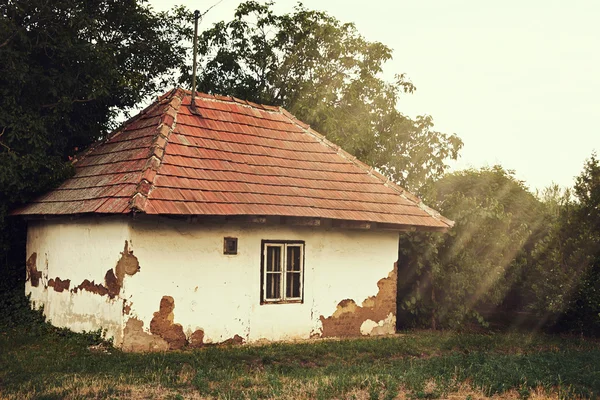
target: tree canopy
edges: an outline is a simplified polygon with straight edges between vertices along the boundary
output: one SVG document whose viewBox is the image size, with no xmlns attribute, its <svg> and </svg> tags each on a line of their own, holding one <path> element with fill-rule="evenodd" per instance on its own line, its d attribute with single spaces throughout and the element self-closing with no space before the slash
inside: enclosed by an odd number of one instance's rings
<svg viewBox="0 0 600 400">
<path fill-rule="evenodd" d="M 426 201 L 438 209 L 445 216 L 455 221 L 455 226 L 446 234 L 404 234 L 400 243 L 401 261 L 399 265 L 403 274 L 409 277 L 400 286 L 401 307 L 405 310 L 407 320 L 412 320 L 421 325 L 451 327 L 456 328 L 473 319 L 483 323 L 482 311 L 501 305 L 514 284 L 519 281 L 524 262 L 524 251 L 534 229 L 539 223 L 540 203 L 512 173 L 499 166 L 477 170 L 471 169 L 448 174 L 430 185 Z"/>
<path fill-rule="evenodd" d="M 6 251 L 14 240 L 15 232 L 5 219 L 8 210 L 57 184 L 71 172 L 67 157 L 103 136 L 113 127 L 117 112 L 133 107 L 148 96 L 162 90 L 171 76 L 185 64 L 186 52 L 182 40 L 191 34 L 187 13 L 182 9 L 160 13 L 154 12 L 144 1 L 126 0 L 121 1 L 103 0 L 84 1 L 70 0 L 8 0 L 0 4 L 0 233 L 0 251 Z"/>
<path fill-rule="evenodd" d="M 383 66 L 392 56 L 392 49 L 379 42 L 370 42 L 360 35 L 353 24 L 343 23 L 323 12 L 309 10 L 298 4 L 292 13 L 277 15 L 272 9 L 272 3 L 261 4 L 255 1 L 247 1 L 239 6 L 232 21 L 218 23 L 203 32 L 199 39 L 199 52 L 202 57 L 198 89 L 205 92 L 227 94 L 260 103 L 282 106 L 334 142 L 366 163 L 375 166 L 395 181 L 411 189 L 418 189 L 428 180 L 441 176 L 446 170 L 448 160 L 457 158 L 462 142 L 457 136 L 436 131 L 431 116 L 422 116 L 412 119 L 401 113 L 397 108 L 401 94 L 414 92 L 415 87 L 404 74 L 398 74 L 393 82 L 387 82 L 382 77 Z"/>
</svg>

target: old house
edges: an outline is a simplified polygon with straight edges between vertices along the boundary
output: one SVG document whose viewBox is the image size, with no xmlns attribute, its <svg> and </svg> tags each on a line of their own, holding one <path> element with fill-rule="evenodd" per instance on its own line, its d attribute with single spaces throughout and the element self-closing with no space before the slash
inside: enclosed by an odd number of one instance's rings
<svg viewBox="0 0 600 400">
<path fill-rule="evenodd" d="M 453 224 L 412 195 L 332 143 L 281 108 L 255 104 L 233 98 L 198 94 L 193 111 L 189 92 L 179 89 L 170 91 L 101 142 L 77 157 L 75 177 L 13 214 L 28 217 L 26 290 L 36 308 L 42 306 L 52 324 L 78 331 L 104 329 L 124 350 L 161 350 L 223 342 L 245 342 L 319 337 L 387 334 L 395 332 L 398 232 L 405 230 L 446 230 Z"/>
</svg>

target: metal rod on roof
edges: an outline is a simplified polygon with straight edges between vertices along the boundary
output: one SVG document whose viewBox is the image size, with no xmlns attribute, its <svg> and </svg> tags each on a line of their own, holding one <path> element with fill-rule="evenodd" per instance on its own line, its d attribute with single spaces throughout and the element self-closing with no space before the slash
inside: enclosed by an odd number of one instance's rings
<svg viewBox="0 0 600 400">
<path fill-rule="evenodd" d="M 196 89 L 196 81 L 197 59 L 197 49 L 198 27 L 198 23 L 200 16 L 200 11 L 195 9 L 194 14 L 194 30 L 193 53 L 193 69 L 192 74 L 191 103 L 190 110 L 195 114 L 200 114 L 196 109 L 195 101 Z"/>
</svg>

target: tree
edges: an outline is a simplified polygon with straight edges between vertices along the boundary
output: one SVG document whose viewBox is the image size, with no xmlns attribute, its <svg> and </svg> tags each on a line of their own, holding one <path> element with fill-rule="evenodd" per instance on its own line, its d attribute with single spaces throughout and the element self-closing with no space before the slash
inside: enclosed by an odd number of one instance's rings
<svg viewBox="0 0 600 400">
<path fill-rule="evenodd" d="M 542 222 L 541 204 L 512 173 L 498 166 L 476 170 L 466 170 L 449 174 L 430 185 L 427 202 L 436 206 L 445 216 L 455 221 L 455 225 L 447 234 L 407 234 L 402 236 L 400 243 L 400 275 L 407 277 L 399 287 L 399 306 L 404 312 L 399 319 L 401 324 L 411 323 L 433 327 L 459 327 L 472 320 L 485 324 L 483 314 L 502 305 L 510 295 L 512 289 L 520 284 L 527 267 L 527 249 L 531 247 Z"/>
<path fill-rule="evenodd" d="M 308 10 L 299 4 L 291 14 L 277 15 L 271 9 L 272 3 L 261 4 L 255 1 L 247 1 L 239 6 L 232 21 L 217 23 L 199 37 L 199 53 L 202 57 L 198 89 L 205 92 L 227 94 L 256 102 L 282 106 L 367 164 L 375 166 L 395 181 L 411 189 L 418 189 L 428 180 L 440 176 L 447 168 L 447 159 L 456 159 L 463 142 L 456 136 L 434 131 L 432 117 L 420 116 L 413 120 L 396 110 L 400 95 L 416 89 L 404 74 L 397 75 L 395 82 L 386 82 L 381 77 L 383 64 L 392 57 L 392 50 L 381 43 L 366 41 L 356 30 L 353 24 L 344 24 L 323 12 Z"/>
<path fill-rule="evenodd" d="M 142 0 L 93 0 L 89 1 L 65 0 L 8 0 L 0 4 L 0 249 L 3 264 L 10 264 L 9 250 L 14 250 L 16 262 L 22 261 L 24 251 L 17 238 L 23 239 L 21 225 L 9 224 L 6 218 L 7 211 L 59 183 L 70 173 L 69 156 L 106 134 L 113 126 L 116 112 L 127 110 L 163 88 L 185 62 L 186 52 L 182 39 L 191 35 L 188 13 L 182 9 L 157 14 Z"/>
<path fill-rule="evenodd" d="M 585 163 L 582 173 L 577 178 L 572 192 L 567 193 L 556 200 L 550 200 L 549 204 L 557 203 L 559 207 L 554 207 L 550 227 L 546 236 L 538 244 L 533 253 L 533 261 L 537 272 L 536 279 L 532 286 L 536 301 L 531 304 L 531 308 L 535 311 L 540 319 L 546 320 L 557 329 L 599 336 L 600 332 L 600 162 L 594 153 Z"/>
</svg>

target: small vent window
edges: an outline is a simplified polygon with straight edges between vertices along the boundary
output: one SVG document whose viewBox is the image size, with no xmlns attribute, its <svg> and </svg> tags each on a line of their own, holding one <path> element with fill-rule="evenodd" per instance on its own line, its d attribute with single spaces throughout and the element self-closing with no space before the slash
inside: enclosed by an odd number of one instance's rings
<svg viewBox="0 0 600 400">
<path fill-rule="evenodd" d="M 224 240 L 224 254 L 229 255 L 233 255 L 237 254 L 238 246 L 237 248 L 238 243 L 238 239 L 233 237 L 225 237 Z"/>
</svg>

